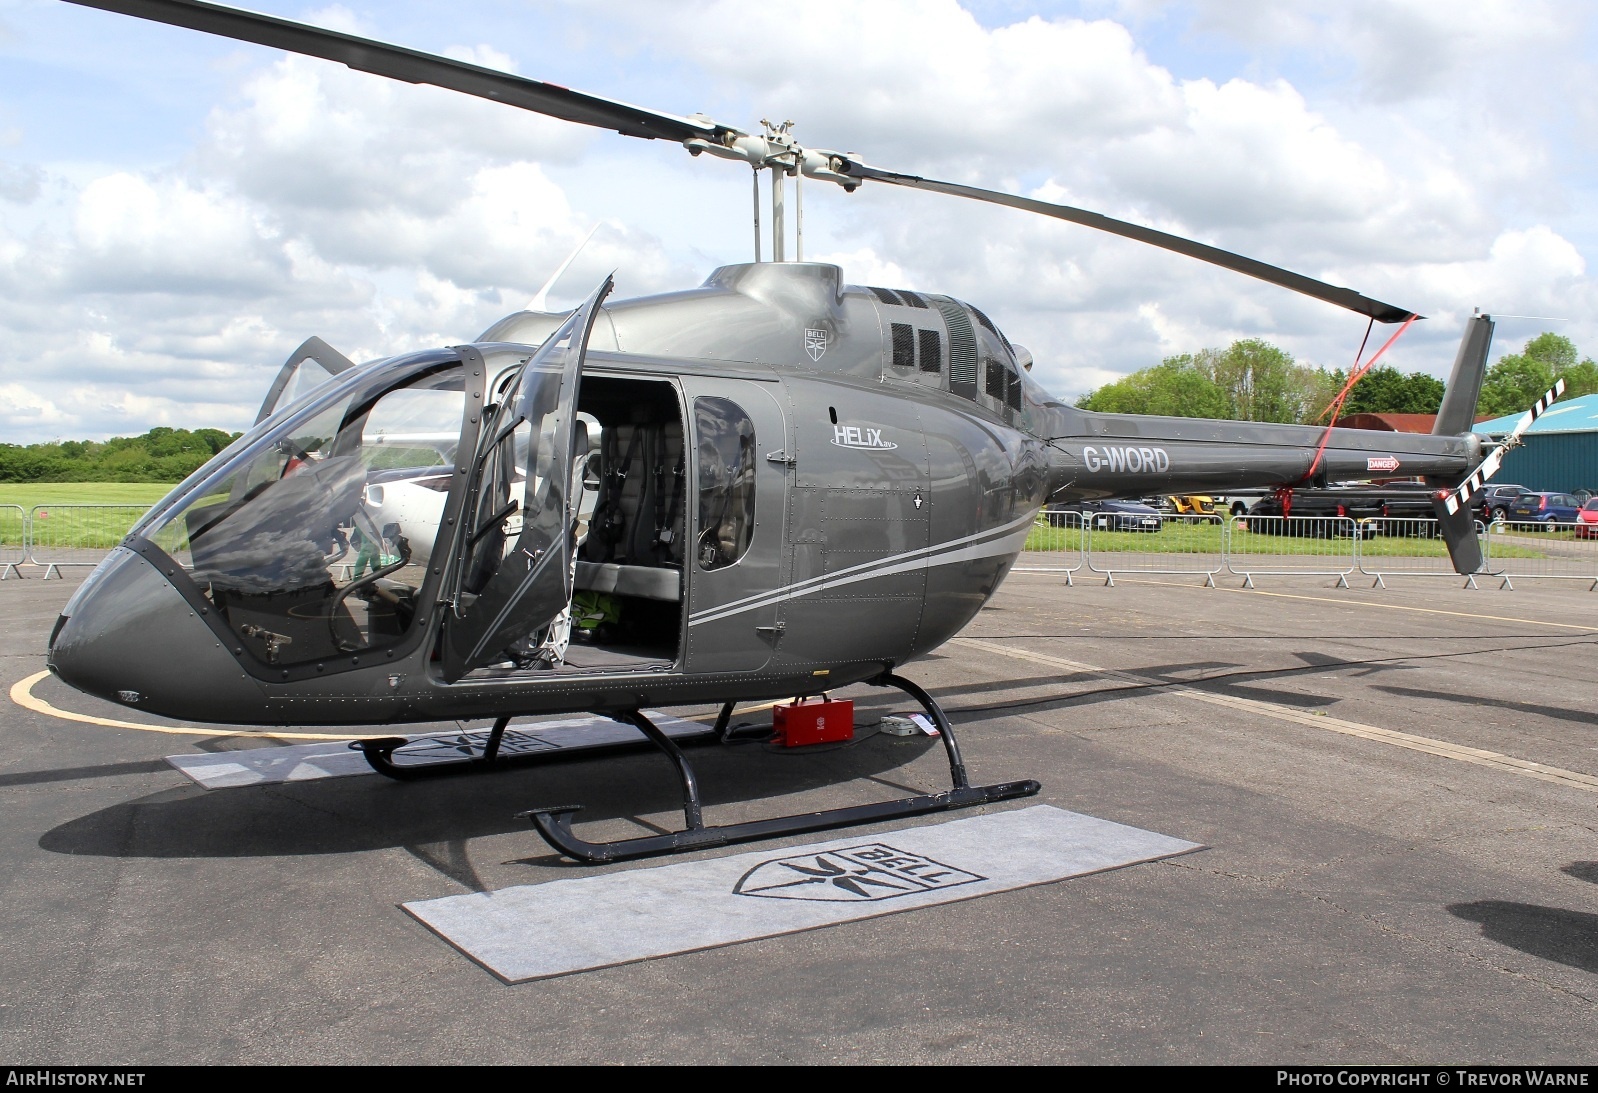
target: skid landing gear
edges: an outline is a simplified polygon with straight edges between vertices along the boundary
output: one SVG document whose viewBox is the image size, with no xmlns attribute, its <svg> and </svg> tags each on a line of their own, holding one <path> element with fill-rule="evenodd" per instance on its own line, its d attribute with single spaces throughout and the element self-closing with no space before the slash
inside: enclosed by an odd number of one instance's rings
<svg viewBox="0 0 1598 1093">
<path fill-rule="evenodd" d="M 557 851 L 581 862 L 604 863 L 700 849 L 780 836 L 819 831 L 952 810 L 1035 795 L 1041 788 L 1037 781 L 1025 780 L 972 787 L 952 728 L 937 702 L 916 684 L 888 671 L 870 681 L 871 685 L 898 688 L 916 700 L 933 720 L 947 753 L 953 786 L 946 792 L 722 826 L 705 826 L 697 778 L 679 747 L 637 710 L 615 716 L 634 725 L 674 763 L 682 784 L 686 830 L 609 842 L 588 842 L 571 831 L 571 819 L 581 806 L 542 807 L 520 814 L 530 820 L 540 835 Z M 724 736 L 733 703 L 726 703 L 717 722 L 717 737 Z"/>
</svg>

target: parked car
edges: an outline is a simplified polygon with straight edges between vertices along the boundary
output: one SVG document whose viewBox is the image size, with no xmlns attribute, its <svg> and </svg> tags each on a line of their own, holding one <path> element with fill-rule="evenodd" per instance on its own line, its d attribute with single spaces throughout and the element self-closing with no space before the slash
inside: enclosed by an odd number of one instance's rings
<svg viewBox="0 0 1598 1093">
<path fill-rule="evenodd" d="M 1418 483 L 1389 485 L 1384 487 L 1341 487 L 1294 489 L 1288 513 L 1293 518 L 1305 518 L 1305 522 L 1288 526 L 1284 529 L 1295 535 L 1329 537 L 1336 535 L 1429 534 L 1435 526 L 1429 522 L 1434 515 L 1430 488 Z M 1283 521 L 1255 518 L 1283 516 L 1284 510 L 1280 497 L 1274 495 L 1261 498 L 1251 507 L 1246 525 L 1250 531 L 1278 534 L 1284 530 Z M 1354 526 L 1338 523 L 1339 519 L 1352 521 Z M 1312 523 L 1308 518 L 1320 518 Z"/>
<path fill-rule="evenodd" d="M 1505 520 L 1513 526 L 1537 528 L 1544 530 L 1552 530 L 1554 525 L 1575 523 L 1582 507 L 1575 497 L 1566 493 L 1544 492 L 1532 493 L 1528 492 L 1517 497 L 1508 504 Z"/>
<path fill-rule="evenodd" d="M 1214 511 L 1221 515 L 1238 516 L 1245 515 L 1249 510 L 1252 504 L 1257 502 L 1264 494 L 1257 492 L 1246 492 L 1224 495 L 1212 495 L 1212 499 Z"/>
<path fill-rule="evenodd" d="M 1577 522 L 1574 530 L 1576 539 L 1589 539 L 1598 538 L 1598 494 L 1587 500 L 1577 514 Z"/>
<path fill-rule="evenodd" d="M 1340 498 L 1326 496 L 1329 490 L 1294 491 L 1291 503 L 1285 510 L 1281 498 L 1275 495 L 1260 498 L 1251 506 L 1242 526 L 1251 532 L 1259 534 L 1282 534 L 1301 537 L 1326 538 L 1348 534 L 1354 525 L 1343 523 L 1341 518 L 1350 517 L 1347 507 Z M 1287 521 L 1280 518 L 1285 515 L 1293 517 Z"/>
<path fill-rule="evenodd" d="M 1154 508 L 1139 501 L 1113 499 L 1109 500 L 1083 501 L 1059 504 L 1046 509 L 1044 514 L 1050 525 L 1058 527 L 1078 527 L 1086 520 L 1093 529 L 1122 531 L 1157 532 L 1162 528 L 1161 514 Z"/>
<path fill-rule="evenodd" d="M 1484 522 L 1507 519 L 1509 505 L 1519 497 L 1532 492 L 1526 486 L 1514 484 L 1497 484 L 1487 486 L 1473 501 L 1473 507 Z"/>
</svg>

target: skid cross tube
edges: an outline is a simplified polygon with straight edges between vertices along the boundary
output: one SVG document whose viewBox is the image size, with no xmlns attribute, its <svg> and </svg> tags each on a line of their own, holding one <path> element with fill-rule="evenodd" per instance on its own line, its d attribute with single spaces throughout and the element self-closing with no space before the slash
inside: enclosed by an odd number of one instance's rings
<svg viewBox="0 0 1598 1093">
<path fill-rule="evenodd" d="M 513 714 L 497 718 L 488 734 L 481 753 L 454 760 L 403 764 L 394 762 L 394 752 L 415 741 L 405 737 L 387 737 L 356 740 L 350 743 L 350 749 L 360 751 L 374 771 L 397 781 L 413 781 L 431 778 L 503 771 L 531 765 L 573 761 L 642 750 L 654 742 L 653 738 L 577 748 L 501 754 L 505 733 Z M 682 737 L 674 742 L 662 735 L 672 747 L 708 744 L 718 739 L 710 731 Z M 637 727 L 632 718 L 617 718 L 625 723 Z"/>
<path fill-rule="evenodd" d="M 507 715 L 497 718 L 490 731 L 481 755 L 443 762 L 409 765 L 396 764 L 393 760 L 394 752 L 412 741 L 405 737 L 390 737 L 355 740 L 349 745 L 351 749 L 360 751 L 375 771 L 395 780 L 408 781 L 444 775 L 452 775 L 495 768 L 512 759 L 500 760 L 498 756 L 503 737 L 512 716 Z M 525 758 L 546 758 L 535 753 Z"/>
<path fill-rule="evenodd" d="M 537 808 L 521 813 L 552 848 L 569 857 L 585 863 L 605 863 L 688 851 L 795 834 L 808 833 L 915 816 L 1032 796 L 1042 788 L 1036 780 L 1024 780 L 972 787 L 953 730 L 940 706 L 924 689 L 888 670 L 869 682 L 875 686 L 896 687 L 917 700 L 937 727 L 948 757 L 953 787 L 947 792 L 718 826 L 706 826 L 696 777 L 681 750 L 636 709 L 613 716 L 634 725 L 662 750 L 676 767 L 683 787 L 686 830 L 606 842 L 592 842 L 576 836 L 571 827 L 572 818 L 582 807 L 570 805 Z M 717 724 L 723 728 L 731 713 L 730 701 L 724 708 Z"/>
</svg>

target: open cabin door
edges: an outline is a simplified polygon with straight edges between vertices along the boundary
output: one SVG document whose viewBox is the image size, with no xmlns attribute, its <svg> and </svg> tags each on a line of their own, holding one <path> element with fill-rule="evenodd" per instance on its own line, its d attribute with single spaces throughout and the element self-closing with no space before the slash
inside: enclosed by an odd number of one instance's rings
<svg viewBox="0 0 1598 1093">
<path fill-rule="evenodd" d="M 515 373 L 501 381 L 490 375 L 489 404 L 473 465 L 454 570 L 453 609 L 444 623 L 442 657 L 444 678 L 451 683 L 472 670 L 505 660 L 508 646 L 536 638 L 570 603 L 573 587 L 574 471 L 579 387 L 587 343 L 599 305 L 613 287 L 609 277 L 579 310 L 575 311 Z"/>
<path fill-rule="evenodd" d="M 290 355 L 269 389 L 256 418 L 256 423 L 264 420 L 280 406 L 285 406 L 354 366 L 353 362 L 317 336 L 309 338 Z"/>
</svg>

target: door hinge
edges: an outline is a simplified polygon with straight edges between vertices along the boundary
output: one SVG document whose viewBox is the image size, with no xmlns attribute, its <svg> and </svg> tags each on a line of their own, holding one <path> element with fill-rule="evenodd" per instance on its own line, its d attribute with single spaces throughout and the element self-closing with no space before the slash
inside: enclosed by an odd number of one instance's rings
<svg viewBox="0 0 1598 1093">
<path fill-rule="evenodd" d="M 780 638 L 785 630 L 785 623 L 781 622 L 768 626 L 757 626 L 756 629 L 757 634 L 768 636 L 773 640 Z"/>
<path fill-rule="evenodd" d="M 788 454 L 784 451 L 777 451 L 766 454 L 765 459 L 770 462 L 790 466 L 795 465 L 797 461 L 796 457 Z"/>
</svg>

